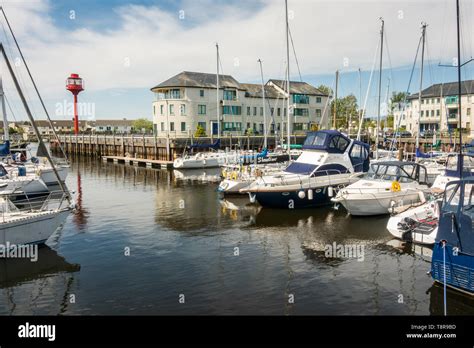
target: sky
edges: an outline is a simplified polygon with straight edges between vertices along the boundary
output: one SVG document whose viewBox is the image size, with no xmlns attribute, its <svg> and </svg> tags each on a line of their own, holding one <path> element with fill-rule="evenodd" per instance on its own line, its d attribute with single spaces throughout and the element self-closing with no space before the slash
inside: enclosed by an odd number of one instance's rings
<svg viewBox="0 0 474 348">
<path fill-rule="evenodd" d="M 260 79 L 258 59 L 262 59 L 265 79 L 284 78 L 286 63 L 284 0 L 83 0 L 79 1 L 65 0 L 7 0 L 2 3 L 51 116 L 56 119 L 70 119 L 72 95 L 65 89 L 65 80 L 70 73 L 78 73 L 84 78 L 85 90 L 79 96 L 79 102 L 83 103 L 81 118 L 94 119 L 151 118 L 153 95 L 150 88 L 182 71 L 216 72 L 216 55 L 215 44 L 219 43 L 223 74 L 230 74 L 240 82 L 258 83 Z M 334 86 L 336 69 L 340 71 L 339 95 L 362 95 L 362 106 L 367 95 L 368 116 L 376 115 L 378 72 L 374 72 L 371 87 L 367 93 L 369 79 L 376 57 L 380 34 L 380 16 L 385 20 L 385 29 L 382 80 L 382 101 L 393 91 L 406 91 L 421 31 L 421 22 L 427 22 L 424 80 L 423 86 L 456 80 L 456 69 L 439 65 L 452 65 L 456 52 L 455 0 L 288 0 L 290 28 L 296 55 L 291 47 L 290 72 L 292 80 L 303 80 L 315 86 L 322 84 Z M 5 25 L 5 21 L 0 18 L 0 38 L 6 49 L 37 119 L 45 118 L 17 51 Z M 461 0 L 462 62 L 472 58 L 474 0 Z M 0 65 L 6 95 L 12 109 L 7 110 L 15 120 L 27 119 L 3 61 Z M 417 92 L 419 88 L 419 59 L 409 92 Z M 473 79 L 473 63 L 463 68 L 463 79 Z M 361 80 L 359 84 L 359 67 L 361 71 Z"/>
</svg>

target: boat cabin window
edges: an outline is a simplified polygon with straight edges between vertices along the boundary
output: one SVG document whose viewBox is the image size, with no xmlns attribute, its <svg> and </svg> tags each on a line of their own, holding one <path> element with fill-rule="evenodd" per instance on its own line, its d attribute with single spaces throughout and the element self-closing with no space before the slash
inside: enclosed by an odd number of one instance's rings
<svg viewBox="0 0 474 348">
<path fill-rule="evenodd" d="M 470 156 L 463 156 L 463 171 L 466 172 L 473 172 L 474 170 L 474 157 Z M 447 160 L 446 169 L 448 170 L 455 171 L 459 168 L 457 168 L 458 162 L 458 157 L 459 156 L 455 155 L 453 156 L 449 156 Z"/>
<path fill-rule="evenodd" d="M 368 178 L 385 180 L 386 181 L 398 181 L 402 183 L 410 182 L 414 180 L 412 174 L 415 169 L 414 166 L 408 165 L 407 168 L 410 173 L 408 173 L 404 170 L 405 166 L 403 168 L 399 166 L 393 165 L 372 165 L 367 175 Z"/>
<path fill-rule="evenodd" d="M 337 149 L 341 151 L 345 151 L 345 150 L 349 144 L 349 141 L 346 139 L 340 136 L 334 136 L 331 140 L 329 146 L 329 148 Z"/>
<path fill-rule="evenodd" d="M 307 137 L 304 143 L 304 145 L 309 145 L 324 146 L 328 135 L 325 133 L 310 133 Z"/>
<path fill-rule="evenodd" d="M 459 191 L 460 184 L 459 183 L 457 184 L 447 185 L 446 190 L 444 196 L 443 209 L 442 207 L 443 212 L 457 212 L 459 206 L 460 190 Z"/>
</svg>

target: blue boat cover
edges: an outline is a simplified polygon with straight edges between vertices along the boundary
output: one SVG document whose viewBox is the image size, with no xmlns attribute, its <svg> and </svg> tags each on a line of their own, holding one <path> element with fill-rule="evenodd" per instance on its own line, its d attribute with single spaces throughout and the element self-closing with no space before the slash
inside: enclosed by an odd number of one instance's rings
<svg viewBox="0 0 474 348">
<path fill-rule="evenodd" d="M 251 161 L 256 159 L 254 158 L 263 158 L 267 157 L 268 151 L 266 148 L 262 150 L 263 151 L 255 155 L 244 155 L 239 158 L 245 162 Z"/>
<path fill-rule="evenodd" d="M 6 140 L 3 144 L 0 144 L 0 156 L 6 156 L 10 154 L 10 141 Z"/>
<path fill-rule="evenodd" d="M 317 167 L 317 165 L 310 164 L 298 162 L 292 162 L 284 171 L 295 174 L 308 175 L 312 173 Z"/>
<path fill-rule="evenodd" d="M 350 143 L 350 139 L 340 132 L 335 130 L 321 130 L 314 132 L 308 132 L 304 143 L 301 149 L 307 149 L 320 150 L 331 153 L 344 153 L 347 147 Z"/>
<path fill-rule="evenodd" d="M 431 158 L 439 156 L 438 154 L 430 154 L 422 153 L 420 150 L 420 148 L 417 148 L 416 151 L 416 157 L 419 158 Z"/>
</svg>

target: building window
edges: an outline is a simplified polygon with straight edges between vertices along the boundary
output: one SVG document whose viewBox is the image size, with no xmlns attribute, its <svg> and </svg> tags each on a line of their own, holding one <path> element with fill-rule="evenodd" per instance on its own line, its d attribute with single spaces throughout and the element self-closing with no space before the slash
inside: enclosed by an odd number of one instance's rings
<svg viewBox="0 0 474 348">
<path fill-rule="evenodd" d="M 284 108 L 284 115 L 286 118 L 287 114 L 287 108 Z"/>
<path fill-rule="evenodd" d="M 433 118 L 434 114 L 434 110 L 431 110 L 431 115 Z"/>
<path fill-rule="evenodd" d="M 247 108 L 247 116 L 250 116 L 251 114 L 251 108 L 249 105 Z"/>
<path fill-rule="evenodd" d="M 165 127 L 164 122 L 161 122 L 160 127 L 160 128 L 162 132 L 165 131 Z"/>
<path fill-rule="evenodd" d="M 253 115 L 256 116 L 257 116 L 257 107 L 254 107 L 253 110 Z"/>
<path fill-rule="evenodd" d="M 198 126 L 201 127 L 205 132 L 206 128 L 206 122 L 198 122 Z"/>
<path fill-rule="evenodd" d="M 164 93 L 159 93 L 158 99 L 180 99 L 180 89 L 172 89 Z"/>
<path fill-rule="evenodd" d="M 185 132 L 186 130 L 186 122 L 181 122 L 181 132 Z"/>
<path fill-rule="evenodd" d="M 440 98 L 437 98 L 436 101 L 438 105 L 440 102 Z"/>
<path fill-rule="evenodd" d="M 155 117 L 156 113 L 156 107 L 157 106 L 153 105 L 153 114 Z"/>
<path fill-rule="evenodd" d="M 420 113 L 420 116 L 423 117 L 424 116 L 424 112 L 423 109 Z"/>
<path fill-rule="evenodd" d="M 321 116 L 321 109 L 316 109 L 316 117 L 320 118 Z"/>
<path fill-rule="evenodd" d="M 308 109 L 304 108 L 294 108 L 294 115 L 297 116 L 308 116 L 309 114 L 309 113 Z"/>
<path fill-rule="evenodd" d="M 170 122 L 170 131 L 175 131 L 174 122 Z"/>
<path fill-rule="evenodd" d="M 440 116 L 440 110 L 436 110 L 436 116 Z"/>
<path fill-rule="evenodd" d="M 299 131 L 303 130 L 303 125 L 305 124 L 301 123 L 294 123 L 293 128 L 293 130 L 298 131 Z"/>
<path fill-rule="evenodd" d="M 236 100 L 236 91 L 234 90 L 224 90 L 223 93 L 223 99 L 226 100 Z"/>
<path fill-rule="evenodd" d="M 201 115 L 205 115 L 206 113 L 206 105 L 198 105 L 198 114 Z"/>
<path fill-rule="evenodd" d="M 262 106 L 261 108 L 260 106 L 260 116 L 263 116 L 263 111 L 264 111 Z"/>
<path fill-rule="evenodd" d="M 226 131 L 241 131 L 241 123 L 239 122 L 224 122 L 223 125 L 223 130 Z"/>
<path fill-rule="evenodd" d="M 204 97 L 204 90 L 200 90 L 200 91 L 199 94 L 200 92 L 200 97 Z"/>
<path fill-rule="evenodd" d="M 277 116 L 281 116 L 281 108 L 277 108 Z"/>
<path fill-rule="evenodd" d="M 468 117 L 469 116 L 471 115 L 471 108 L 467 108 L 466 112 L 468 113 L 466 113 Z"/>
<path fill-rule="evenodd" d="M 160 114 L 163 115 L 164 113 L 164 105 L 160 105 Z"/>
<path fill-rule="evenodd" d="M 275 115 L 274 114 L 274 109 L 272 106 L 271 111 L 271 116 Z"/>
<path fill-rule="evenodd" d="M 186 115 L 186 106 L 185 104 L 181 104 L 180 107 L 180 115 L 182 116 Z"/>
<path fill-rule="evenodd" d="M 174 106 L 175 105 L 171 104 L 169 106 L 169 111 L 170 115 L 174 115 Z"/>
<path fill-rule="evenodd" d="M 231 106 L 225 105 L 227 106 L 223 106 L 223 114 L 226 115 L 241 115 L 241 106 Z"/>
<path fill-rule="evenodd" d="M 321 97 L 316 97 L 316 103 L 321 103 L 322 101 Z"/>
<path fill-rule="evenodd" d="M 293 103 L 300 104 L 309 104 L 309 97 L 307 95 L 301 94 L 293 94 Z"/>
</svg>

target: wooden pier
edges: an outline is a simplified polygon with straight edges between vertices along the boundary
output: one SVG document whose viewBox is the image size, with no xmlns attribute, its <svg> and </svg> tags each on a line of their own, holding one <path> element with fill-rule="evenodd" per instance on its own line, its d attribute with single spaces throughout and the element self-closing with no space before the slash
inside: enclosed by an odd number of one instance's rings
<svg viewBox="0 0 474 348">
<path fill-rule="evenodd" d="M 78 136 L 70 135 L 60 135 L 59 139 L 63 148 L 68 156 L 73 156 L 78 155 L 101 158 L 105 156 L 114 157 L 129 158 L 141 159 L 165 161 L 165 162 L 172 161 L 183 154 L 186 148 L 193 144 L 213 144 L 217 138 L 208 137 L 196 138 L 169 138 L 152 136 L 136 135 L 126 135 L 122 136 L 116 135 L 83 134 Z M 257 150 L 261 149 L 263 145 L 263 136 L 224 136 L 220 138 L 221 140 L 221 148 L 226 149 L 241 148 L 239 149 Z M 304 135 L 296 135 L 291 138 L 292 144 L 303 144 L 305 137 Z M 56 152 L 60 149 L 57 141 L 51 140 L 50 145 L 51 150 Z M 270 149 L 275 147 L 275 139 L 272 135 L 267 141 Z M 195 152 L 200 150 L 194 149 Z"/>
<path fill-rule="evenodd" d="M 146 159 L 140 158 L 136 158 L 117 156 L 102 156 L 102 159 L 107 162 L 121 163 L 126 164 L 140 166 L 144 166 L 152 168 L 171 169 L 173 165 L 173 161 L 159 160 Z"/>
</svg>

